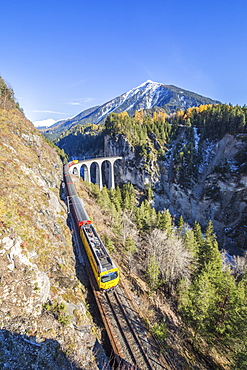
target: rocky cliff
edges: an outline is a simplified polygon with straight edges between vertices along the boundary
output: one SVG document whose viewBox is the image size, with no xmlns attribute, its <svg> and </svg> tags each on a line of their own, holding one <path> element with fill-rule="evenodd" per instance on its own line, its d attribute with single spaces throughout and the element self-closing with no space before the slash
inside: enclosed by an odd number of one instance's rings
<svg viewBox="0 0 247 370">
<path fill-rule="evenodd" d="M 241 253 L 247 249 L 247 169 L 246 160 L 247 138 L 246 134 L 231 135 L 227 134 L 220 140 L 204 140 L 200 141 L 196 129 L 194 129 L 193 143 L 194 151 L 194 161 L 193 172 L 188 170 L 188 164 L 185 159 L 178 161 L 178 156 L 187 141 L 185 129 L 181 128 L 171 141 L 167 149 L 165 159 L 148 161 L 138 154 L 138 150 L 129 143 L 122 134 L 115 137 L 105 136 L 104 151 L 106 155 L 122 155 L 124 160 L 118 164 L 116 170 L 118 183 L 130 181 L 139 188 L 144 188 L 147 183 L 151 184 L 155 194 L 154 205 L 159 210 L 168 208 L 174 217 L 181 215 L 191 226 L 196 219 L 204 228 L 208 221 L 212 219 L 218 238 L 220 247 L 225 248 L 232 253 Z"/>
<path fill-rule="evenodd" d="M 92 332 L 93 325 L 86 308 L 86 289 L 76 276 L 76 262 L 73 249 L 71 232 L 67 225 L 68 217 L 65 203 L 61 200 L 62 190 L 62 163 L 55 149 L 49 145 L 29 121 L 13 105 L 6 109 L 0 108 L 0 128 L 1 132 L 0 149 L 0 178 L 1 182 L 0 193 L 0 320 L 1 324 L 0 337 L 0 368 L 17 369 L 71 369 L 80 368 L 87 369 L 96 368 L 93 352 L 96 340 Z"/>
</svg>

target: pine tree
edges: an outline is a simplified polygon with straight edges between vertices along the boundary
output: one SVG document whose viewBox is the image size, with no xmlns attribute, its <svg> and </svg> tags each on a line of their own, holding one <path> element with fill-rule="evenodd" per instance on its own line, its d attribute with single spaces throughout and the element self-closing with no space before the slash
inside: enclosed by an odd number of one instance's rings
<svg viewBox="0 0 247 370">
<path fill-rule="evenodd" d="M 209 263 L 213 263 L 214 264 L 214 268 L 220 270 L 222 269 L 222 262 L 220 254 L 218 248 L 218 244 L 216 240 L 216 238 L 214 234 L 213 224 L 211 220 L 208 223 L 205 233 L 204 241 L 203 242 L 199 247 L 199 262 L 201 266 L 202 267 L 203 267 Z"/>
<path fill-rule="evenodd" d="M 167 210 L 163 212 L 159 212 L 159 224 L 157 225 L 159 229 L 167 231 L 167 232 L 169 236 L 172 232 L 172 217 L 168 209 Z"/>
<path fill-rule="evenodd" d="M 247 279 L 246 272 L 241 281 L 237 287 L 237 299 L 235 303 L 235 310 L 231 312 L 230 319 L 231 317 L 231 322 L 232 332 L 228 342 L 232 345 L 234 339 L 235 361 L 235 369 L 245 370 L 247 366 Z M 239 328 L 241 328 L 241 336 L 240 333 Z"/>
<path fill-rule="evenodd" d="M 138 206 L 136 209 L 135 216 L 136 214 L 136 223 L 139 230 L 144 230 L 145 228 L 146 210 L 144 204 L 144 202 L 142 202 L 139 208 Z"/>
<path fill-rule="evenodd" d="M 153 193 L 152 189 L 151 184 L 148 184 L 144 187 L 146 188 L 146 192 L 147 200 L 150 201 L 152 200 L 154 196 Z"/>
<path fill-rule="evenodd" d="M 199 250 L 198 243 L 195 237 L 194 232 L 193 230 L 189 230 L 188 228 L 184 234 L 183 238 L 185 245 L 186 248 L 191 252 L 195 262 L 196 260 L 197 262 L 198 258 Z"/>
<path fill-rule="evenodd" d="M 247 325 L 243 322 L 247 322 L 246 295 L 247 290 L 240 284 L 236 286 L 234 279 L 229 268 L 223 270 L 221 257 L 213 230 L 212 222 L 210 221 L 205 232 L 204 244 L 201 246 L 202 254 L 198 256 L 201 258 L 201 267 L 197 272 L 193 282 L 189 288 L 180 293 L 180 299 L 181 309 L 186 319 L 192 324 L 196 331 L 203 335 L 209 342 L 221 340 L 225 344 L 229 345 L 233 348 L 238 345 L 239 331 L 236 329 L 242 324 L 245 339 L 247 344 Z"/>
<path fill-rule="evenodd" d="M 90 190 L 91 190 L 94 197 L 98 200 L 99 200 L 100 196 L 100 189 L 98 185 L 98 184 L 91 183 L 89 184 Z"/>
<path fill-rule="evenodd" d="M 113 202 L 116 208 L 116 209 L 118 213 L 121 209 L 122 202 L 122 198 L 121 191 L 119 187 L 114 188 L 116 189 L 110 189 L 109 194 L 111 201 L 112 202 Z"/>
<path fill-rule="evenodd" d="M 132 238 L 128 235 L 125 241 L 125 248 L 127 252 L 132 253 L 136 251 L 135 243 L 134 242 Z"/>
<path fill-rule="evenodd" d="M 203 238 L 200 224 L 196 221 L 194 223 L 193 230 L 195 239 L 198 245 L 199 250 L 202 246 L 204 241 L 203 242 Z"/>
<path fill-rule="evenodd" d="M 216 333 L 221 335 L 223 341 L 228 343 L 232 340 L 235 325 L 233 318 L 234 314 L 241 312 L 241 309 L 239 304 L 240 302 L 238 295 L 238 290 L 234 280 L 234 278 L 231 274 L 229 267 L 228 269 L 219 271 L 211 271 L 211 280 L 215 286 L 216 290 L 216 302 L 214 310 L 212 317 L 212 324 Z"/>
<path fill-rule="evenodd" d="M 101 190 L 99 196 L 99 202 L 102 208 L 107 211 L 108 210 L 110 209 L 111 205 L 111 201 L 109 197 L 108 189 L 107 189 L 105 185 Z"/>
<path fill-rule="evenodd" d="M 150 208 L 150 225 L 151 229 L 155 228 L 156 227 L 157 219 L 157 214 L 155 208 L 151 207 Z"/>
<path fill-rule="evenodd" d="M 122 207 L 123 209 L 134 210 L 136 203 L 136 196 L 134 186 L 129 182 L 130 183 L 124 184 L 122 192 Z"/>
<path fill-rule="evenodd" d="M 146 273 L 148 281 L 151 287 L 151 289 L 156 289 L 159 284 L 159 268 L 154 256 L 151 256 Z"/>
<path fill-rule="evenodd" d="M 210 335 L 210 330 L 211 326 L 210 323 L 212 311 L 215 306 L 215 299 L 216 297 L 215 288 L 211 281 L 209 276 L 207 272 L 203 271 L 198 277 L 194 283 L 189 287 L 188 294 L 183 296 L 182 311 L 185 317 L 193 326 L 195 330 L 195 336 L 198 333 L 206 335 Z"/>
<path fill-rule="evenodd" d="M 146 199 L 142 202 L 141 207 L 143 210 L 143 231 L 147 231 L 151 229 L 151 218 L 150 205 L 149 203 Z"/>
<path fill-rule="evenodd" d="M 184 224 L 184 220 L 181 214 L 178 221 L 178 232 L 181 236 L 183 234 Z"/>
</svg>

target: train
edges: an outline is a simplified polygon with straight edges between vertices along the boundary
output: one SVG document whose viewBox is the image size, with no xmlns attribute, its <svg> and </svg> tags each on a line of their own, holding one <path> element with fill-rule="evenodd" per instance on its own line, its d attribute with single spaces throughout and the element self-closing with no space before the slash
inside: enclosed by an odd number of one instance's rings
<svg viewBox="0 0 247 370">
<path fill-rule="evenodd" d="M 72 211 L 79 231 L 80 236 L 88 258 L 97 286 L 99 290 L 104 291 L 112 290 L 119 282 L 119 271 L 109 254 L 91 221 L 86 211 L 82 201 L 78 195 L 68 168 L 79 161 L 75 160 L 64 165 L 64 180 L 68 195 L 68 203 L 69 211 Z"/>
</svg>

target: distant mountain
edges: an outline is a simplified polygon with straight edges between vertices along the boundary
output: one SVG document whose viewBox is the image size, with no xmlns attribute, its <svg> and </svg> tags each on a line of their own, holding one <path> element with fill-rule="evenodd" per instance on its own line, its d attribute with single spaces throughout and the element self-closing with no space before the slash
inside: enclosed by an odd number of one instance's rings
<svg viewBox="0 0 247 370">
<path fill-rule="evenodd" d="M 71 118 L 64 120 L 58 121 L 53 125 L 45 129 L 43 128 L 39 130 L 45 135 L 54 138 L 59 136 L 64 131 L 76 125 L 90 123 L 98 124 L 103 122 L 109 114 L 113 112 L 118 113 L 125 111 L 127 111 L 130 116 L 134 114 L 135 111 L 142 109 L 152 109 L 155 107 L 160 107 L 169 114 L 175 112 L 177 109 L 184 110 L 190 107 L 197 106 L 204 104 L 214 104 L 219 102 L 172 85 L 166 85 L 148 80 L 139 86 L 123 94 L 100 106 L 96 106 L 88 109 Z"/>
</svg>

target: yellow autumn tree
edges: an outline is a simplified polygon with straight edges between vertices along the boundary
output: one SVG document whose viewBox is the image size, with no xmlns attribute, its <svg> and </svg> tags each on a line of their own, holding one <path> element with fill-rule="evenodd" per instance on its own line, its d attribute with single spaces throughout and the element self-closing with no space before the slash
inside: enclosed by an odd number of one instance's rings
<svg viewBox="0 0 247 370">
<path fill-rule="evenodd" d="M 143 123 L 144 116 L 144 112 L 143 109 L 138 110 L 140 111 L 135 111 L 134 120 L 135 124 L 136 122 Z"/>
<path fill-rule="evenodd" d="M 120 111 L 119 116 L 120 120 L 123 120 L 129 116 L 127 112 L 125 111 L 121 112 Z"/>
</svg>

